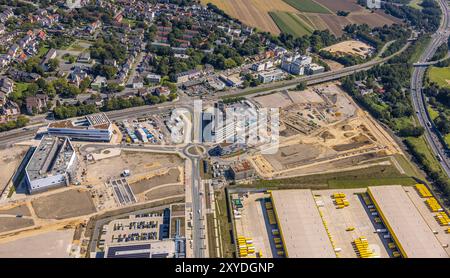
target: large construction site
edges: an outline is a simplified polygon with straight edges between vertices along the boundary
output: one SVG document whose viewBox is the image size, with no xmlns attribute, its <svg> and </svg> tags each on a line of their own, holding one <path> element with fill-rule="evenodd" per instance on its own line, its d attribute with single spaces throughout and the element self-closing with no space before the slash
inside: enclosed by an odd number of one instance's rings
<svg viewBox="0 0 450 278">
<path fill-rule="evenodd" d="M 114 212 L 136 207 L 143 209 L 157 205 L 184 201 L 185 192 L 184 159 L 174 153 L 160 153 L 156 151 L 143 151 L 130 148 L 124 149 L 110 145 L 72 142 L 67 139 L 55 142 L 68 142 L 75 158 L 70 160 L 77 161 L 77 171 L 72 172 L 61 186 L 31 194 L 27 188 L 26 166 L 32 161 L 29 157 L 38 157 L 43 156 L 51 158 L 46 152 L 48 148 L 42 148 L 43 144 L 58 137 L 45 137 L 39 142 L 34 142 L 26 158 L 27 147 L 14 147 L 15 152 L 8 154 L 2 152 L 2 157 L 17 169 L 18 165 L 23 165 L 15 173 L 12 168 L 3 182 L 12 193 L 1 196 L 7 201 L 0 205 L 0 257 L 13 256 L 29 256 L 44 257 L 73 257 L 86 256 L 90 237 L 84 235 L 89 220 L 103 214 L 114 214 Z M 25 243 L 31 243 L 37 246 L 48 244 L 47 252 L 40 252 L 35 248 L 25 247 Z M 181 225 L 184 230 L 184 208 L 180 213 Z M 35 159 L 38 168 L 40 161 L 48 161 L 43 159 Z M 17 176 L 17 181 L 13 180 L 13 175 Z M 16 247 L 22 250 L 15 252 Z M 59 239 L 53 242 L 53 237 Z M 25 174 L 20 174 L 23 170 Z"/>
<path fill-rule="evenodd" d="M 261 177 L 266 178 L 287 177 L 346 170 L 351 170 L 367 167 L 371 164 L 378 164 L 382 158 L 386 159 L 382 163 L 390 164 L 394 167 L 399 167 L 397 163 L 385 158 L 401 153 L 400 149 L 388 133 L 370 116 L 355 104 L 353 100 L 344 92 L 340 88 L 336 82 L 309 88 L 303 91 L 285 91 L 252 98 L 261 107 L 271 107 L 276 102 L 280 110 L 280 144 L 278 150 L 275 154 L 264 154 L 256 152 L 249 160 Z"/>
<path fill-rule="evenodd" d="M 314 190 L 306 189 L 234 191 L 230 192 L 235 238 L 236 253 L 242 258 L 255 257 L 326 258 L 450 258 L 450 225 L 448 214 L 425 185 L 419 183 L 415 186 L 370 186 L 366 188 L 335 190 Z"/>
</svg>

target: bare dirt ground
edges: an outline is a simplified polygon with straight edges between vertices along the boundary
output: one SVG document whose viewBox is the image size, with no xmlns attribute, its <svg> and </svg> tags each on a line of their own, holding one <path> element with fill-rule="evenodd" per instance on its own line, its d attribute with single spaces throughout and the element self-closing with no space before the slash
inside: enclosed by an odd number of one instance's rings
<svg viewBox="0 0 450 278">
<path fill-rule="evenodd" d="M 0 233 L 19 229 L 27 227 L 34 225 L 34 223 L 32 219 L 25 218 L 9 217 L 1 217 L 0 215 Z"/>
<path fill-rule="evenodd" d="M 262 30 L 267 31 L 275 35 L 279 34 L 281 32 L 268 13 L 270 11 L 284 11 L 297 13 L 297 10 L 281 0 L 201 0 L 202 4 L 206 5 L 206 3 L 212 3 L 224 11 L 231 16 L 240 20 L 244 23 Z"/>
<path fill-rule="evenodd" d="M 44 219 L 62 219 L 86 215 L 96 212 L 94 204 L 90 196 L 89 191 L 84 191 L 72 189 L 38 198 L 31 202 L 37 216 Z"/>
<path fill-rule="evenodd" d="M 365 23 L 371 27 L 371 28 L 375 27 L 379 27 L 384 25 L 387 24 L 389 25 L 398 22 L 398 19 L 394 18 L 391 17 L 383 13 L 373 13 L 367 14 L 365 11 L 360 13 L 359 12 L 351 13 L 349 14 L 348 19 L 352 22 L 362 24 L 360 23 Z"/>
<path fill-rule="evenodd" d="M 356 105 L 351 98 L 334 83 L 310 87 L 307 91 L 297 92 L 289 92 L 290 98 L 294 104 L 282 108 L 282 112 L 280 116 L 281 126 L 289 126 L 282 134 L 278 151 L 274 154 L 263 154 L 255 153 L 249 159 L 260 175 L 268 178 L 276 176 L 287 176 L 317 173 L 322 171 L 339 170 L 355 167 L 361 167 L 364 163 L 378 158 L 382 158 L 402 152 L 393 139 L 365 112 Z"/>
<path fill-rule="evenodd" d="M 331 32 L 337 36 L 341 36 L 343 33 L 342 29 L 347 25 L 351 24 L 351 22 L 345 17 L 341 17 L 334 14 L 321 14 L 317 15 L 317 19 L 321 21 L 326 25 L 326 29 L 330 30 Z"/>
<path fill-rule="evenodd" d="M 316 1 L 322 5 L 335 12 L 342 10 L 353 12 L 356 11 L 363 9 L 363 7 L 362 7 L 355 2 L 357 1 L 349 0 L 314 0 Z"/>
<path fill-rule="evenodd" d="M 322 49 L 336 55 L 346 55 L 346 54 L 359 56 L 365 58 L 373 49 L 374 48 L 364 42 L 353 40 L 347 40 L 349 41 L 344 41 L 330 46 Z"/>
<path fill-rule="evenodd" d="M 182 165 L 182 159 L 175 155 L 143 152 L 138 152 L 122 151 L 120 156 L 102 159 L 103 160 L 88 163 L 84 168 L 88 170 L 84 181 L 83 182 L 87 184 L 100 184 L 105 182 L 110 178 L 119 176 L 126 169 L 130 170 L 131 174 L 129 181 L 131 183 L 135 180 L 139 180 L 146 177 L 149 173 L 164 169 L 168 169 Z"/>
<path fill-rule="evenodd" d="M 151 177 L 151 178 L 141 180 L 134 183 L 131 183 L 130 186 L 134 194 L 139 194 L 144 192 L 157 186 L 158 186 L 166 184 L 171 184 L 180 182 L 180 171 L 177 169 L 170 169 L 170 170 L 163 174 Z"/>
<path fill-rule="evenodd" d="M 0 185 L 0 192 L 2 192 L 20 164 L 29 148 L 25 146 L 14 146 L 8 149 L 0 150 L 0 168 L 1 166 Z"/>
<path fill-rule="evenodd" d="M 177 195 L 184 194 L 184 186 L 182 185 L 166 185 L 168 186 L 163 186 L 156 188 L 153 189 L 147 192 L 145 196 L 147 200 L 155 200 L 172 196 Z"/>
<path fill-rule="evenodd" d="M 74 231 L 73 229 L 69 229 L 65 230 L 60 230 L 43 233 L 19 239 L 9 242 L 0 244 L 0 258 L 68 258 Z"/>
<path fill-rule="evenodd" d="M 5 208 L 0 208 L 0 215 L 16 215 L 31 216 L 30 212 L 28 208 L 25 204 L 24 204 L 17 206 L 13 206 L 9 208 L 3 207 Z"/>
<path fill-rule="evenodd" d="M 324 62 L 329 66 L 331 70 L 336 70 L 340 69 L 344 67 L 343 65 L 335 61 L 326 59 L 323 59 Z"/>
</svg>

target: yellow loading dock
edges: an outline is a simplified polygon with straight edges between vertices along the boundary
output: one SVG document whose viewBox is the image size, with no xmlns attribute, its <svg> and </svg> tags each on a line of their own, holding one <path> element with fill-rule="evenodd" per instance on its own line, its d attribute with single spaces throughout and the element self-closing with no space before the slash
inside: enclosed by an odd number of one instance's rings
<svg viewBox="0 0 450 278">
<path fill-rule="evenodd" d="M 425 221 L 416 207 L 407 194 L 402 186 L 378 186 L 374 187 L 368 187 L 368 192 L 378 211 L 396 243 L 403 257 L 416 258 L 447 258 L 449 257 L 439 241 Z M 408 190 L 415 190 L 411 186 Z"/>
<path fill-rule="evenodd" d="M 334 240 L 335 248 L 341 249 L 338 253 L 340 258 L 358 258 L 352 242 L 358 238 L 363 237 L 367 238 L 371 251 L 373 250 L 375 256 L 382 258 L 387 258 L 392 256 L 392 251 L 388 250 L 387 242 L 382 237 L 380 233 L 375 233 L 376 229 L 385 228 L 380 224 L 374 223 L 372 213 L 366 206 L 360 194 L 366 193 L 366 188 L 358 188 L 354 189 L 314 190 L 312 192 L 314 195 L 321 211 L 324 219 L 328 224 L 328 229 Z M 344 193 L 350 205 L 339 210 L 335 204 L 333 196 L 336 192 L 340 192 Z"/>
<path fill-rule="evenodd" d="M 249 193 L 248 197 L 244 197 L 242 203 L 243 207 L 240 211 L 241 217 L 234 220 L 236 229 L 237 236 L 244 236 L 252 239 L 255 252 L 261 251 L 264 258 L 268 258 L 277 257 L 275 245 L 272 247 L 270 242 L 272 237 L 269 231 L 270 231 L 268 220 L 265 216 L 265 210 L 262 199 L 269 198 L 269 194 L 261 193 Z"/>
<path fill-rule="evenodd" d="M 324 226 L 313 196 L 311 190 L 278 190 L 271 191 L 271 195 L 273 206 L 279 227 L 280 233 L 286 256 L 292 258 L 335 258 L 336 256 L 333 248 Z"/>
<path fill-rule="evenodd" d="M 442 245 L 450 245 L 450 234 L 446 232 L 449 226 L 440 226 L 438 222 L 435 218 L 436 213 L 431 211 L 427 206 L 425 201 L 427 197 L 421 197 L 417 191 L 412 188 L 404 187 L 405 191 L 425 221 L 432 230 L 438 232 L 435 235 L 441 244 Z M 450 246 L 449 248 L 445 248 L 445 250 L 450 257 Z"/>
</svg>

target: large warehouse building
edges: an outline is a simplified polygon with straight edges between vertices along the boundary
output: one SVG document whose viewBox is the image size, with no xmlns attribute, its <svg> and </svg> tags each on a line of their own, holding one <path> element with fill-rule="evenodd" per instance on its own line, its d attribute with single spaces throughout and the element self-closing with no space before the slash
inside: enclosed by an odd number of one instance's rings
<svg viewBox="0 0 450 278">
<path fill-rule="evenodd" d="M 104 113 L 97 113 L 73 120 L 67 120 L 55 122 L 48 125 L 48 134 L 54 136 L 65 136 L 75 140 L 98 141 L 102 141 L 109 142 L 112 136 L 113 132 L 112 123 Z"/>
<path fill-rule="evenodd" d="M 292 258 L 335 258 L 336 256 L 330 240 L 323 224 L 323 222 L 311 191 L 312 190 L 306 189 L 304 190 L 276 190 L 271 192 L 271 196 L 276 217 L 278 222 L 286 256 Z"/>
<path fill-rule="evenodd" d="M 67 137 L 58 137 L 44 136 L 38 146 L 34 151 L 25 169 L 27 186 L 31 194 L 47 190 L 56 187 L 65 186 L 69 184 L 71 180 L 72 174 L 76 167 L 75 166 L 77 159 L 75 151 L 70 141 Z"/>
<path fill-rule="evenodd" d="M 383 220 L 388 228 L 400 251 L 403 257 L 414 258 L 448 258 L 448 255 L 430 227 L 423 218 L 421 214 L 402 186 L 377 186 L 368 188 L 368 192 Z"/>
</svg>

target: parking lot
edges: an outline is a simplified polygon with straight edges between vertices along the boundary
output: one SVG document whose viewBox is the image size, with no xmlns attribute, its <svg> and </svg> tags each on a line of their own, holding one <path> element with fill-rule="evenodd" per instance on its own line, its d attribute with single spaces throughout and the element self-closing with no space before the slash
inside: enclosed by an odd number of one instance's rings
<svg viewBox="0 0 450 278">
<path fill-rule="evenodd" d="M 153 116 L 137 118 L 130 118 L 116 123 L 119 129 L 122 134 L 122 142 L 130 144 L 130 143 L 161 144 L 165 144 L 168 137 L 168 130 L 165 128 L 163 116 L 159 115 L 155 115 Z"/>
</svg>

